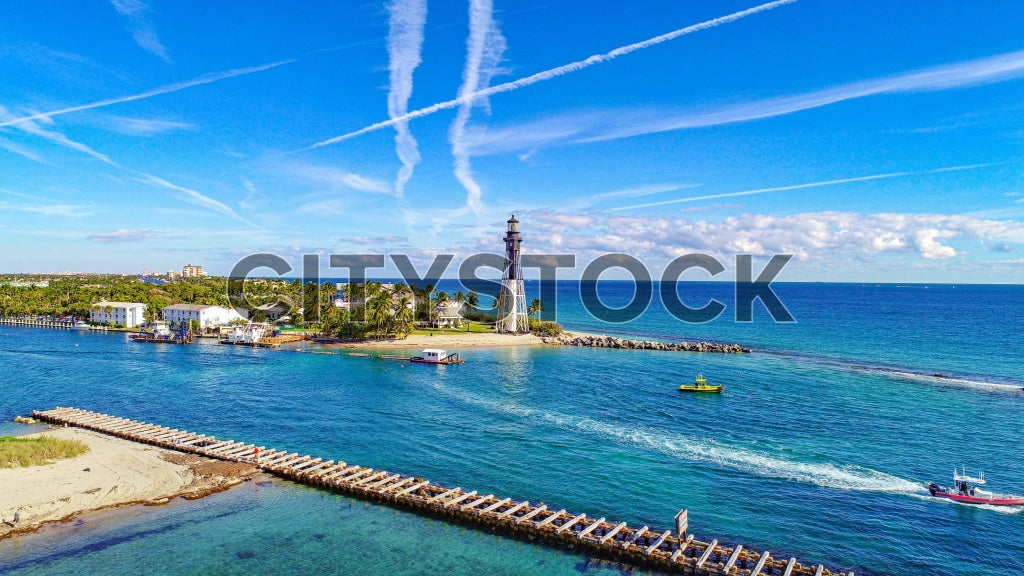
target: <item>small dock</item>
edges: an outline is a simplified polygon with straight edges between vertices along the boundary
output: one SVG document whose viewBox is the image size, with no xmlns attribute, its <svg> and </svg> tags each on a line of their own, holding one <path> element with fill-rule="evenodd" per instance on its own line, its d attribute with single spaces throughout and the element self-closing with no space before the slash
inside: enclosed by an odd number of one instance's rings
<svg viewBox="0 0 1024 576">
<path fill-rule="evenodd" d="M 51 410 L 33 412 L 33 418 L 52 424 L 74 426 L 153 446 L 229 461 L 252 463 L 265 472 L 282 478 L 522 540 L 541 543 L 605 559 L 668 573 L 701 576 L 834 576 L 840 574 L 821 566 L 802 565 L 793 558 L 776 558 L 767 551 L 758 552 L 741 546 L 697 540 L 692 534 L 648 526 L 636 527 L 621 522 L 500 496 L 434 484 L 423 478 L 295 453 L 169 428 L 75 408 L 58 407 Z"/>
<path fill-rule="evenodd" d="M 58 329 L 72 329 L 100 331 L 106 332 L 109 329 L 105 326 L 96 326 L 90 325 L 86 328 L 77 324 L 77 321 L 55 319 L 33 318 L 0 318 L 0 325 L 35 327 Z"/>
</svg>

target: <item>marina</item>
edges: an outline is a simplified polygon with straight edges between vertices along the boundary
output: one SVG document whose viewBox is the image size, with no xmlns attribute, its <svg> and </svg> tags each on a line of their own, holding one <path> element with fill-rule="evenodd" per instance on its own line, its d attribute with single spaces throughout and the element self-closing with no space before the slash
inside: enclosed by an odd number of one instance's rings
<svg viewBox="0 0 1024 576">
<path fill-rule="evenodd" d="M 152 323 L 150 331 L 142 330 L 136 333 L 129 334 L 129 338 L 134 342 L 151 343 L 189 344 L 194 342 L 194 337 L 190 329 L 184 326 L 175 331 L 171 330 L 169 324 L 161 321 Z"/>
<path fill-rule="evenodd" d="M 68 319 L 27 318 L 6 318 L 0 318 L 0 325 L 19 326 L 74 330 L 92 330 L 105 332 L 109 329 L 105 326 L 94 326 L 80 320 Z"/>
<path fill-rule="evenodd" d="M 137 421 L 68 407 L 57 407 L 51 410 L 33 411 L 33 418 L 59 426 L 75 426 L 132 441 L 221 460 L 251 463 L 267 473 L 293 481 L 526 541 L 539 542 L 623 563 L 675 574 L 757 576 L 762 574 L 789 576 L 830 576 L 834 574 L 853 576 L 853 572 L 833 572 L 823 566 L 804 566 L 794 558 L 774 557 L 767 551 L 758 552 L 739 545 L 729 546 L 716 539 L 705 542 L 688 533 L 685 510 L 676 516 L 675 530 L 647 526 L 637 527 L 602 517 L 596 518 L 541 504 L 435 484 L 421 477 L 291 452 Z"/>
</svg>

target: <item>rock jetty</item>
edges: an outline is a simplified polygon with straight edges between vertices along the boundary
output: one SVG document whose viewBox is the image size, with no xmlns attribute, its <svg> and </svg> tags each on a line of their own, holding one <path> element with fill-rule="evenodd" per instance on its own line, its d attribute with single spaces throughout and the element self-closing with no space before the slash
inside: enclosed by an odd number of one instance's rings
<svg viewBox="0 0 1024 576">
<path fill-rule="evenodd" d="M 566 332 L 554 337 L 545 338 L 545 343 L 570 346 L 668 351 L 700 352 L 711 353 L 749 353 L 750 349 L 742 347 L 737 344 L 727 344 L 702 341 L 698 342 L 690 342 L 686 341 L 675 343 L 670 342 L 646 341 L 627 339 L 609 336 L 585 335 L 578 335 Z"/>
</svg>

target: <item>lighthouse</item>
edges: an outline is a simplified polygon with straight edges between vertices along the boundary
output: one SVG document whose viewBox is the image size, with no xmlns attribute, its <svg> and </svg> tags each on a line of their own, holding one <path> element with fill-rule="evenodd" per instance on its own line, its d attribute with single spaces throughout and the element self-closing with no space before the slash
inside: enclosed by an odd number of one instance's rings
<svg viewBox="0 0 1024 576">
<path fill-rule="evenodd" d="M 529 332 L 529 324 L 524 283 L 522 278 L 521 245 L 522 239 L 519 232 L 519 222 L 513 215 L 507 222 L 507 230 L 504 238 L 505 246 L 505 263 L 500 292 L 496 303 L 497 317 L 495 328 L 496 332 L 513 334 Z"/>
</svg>

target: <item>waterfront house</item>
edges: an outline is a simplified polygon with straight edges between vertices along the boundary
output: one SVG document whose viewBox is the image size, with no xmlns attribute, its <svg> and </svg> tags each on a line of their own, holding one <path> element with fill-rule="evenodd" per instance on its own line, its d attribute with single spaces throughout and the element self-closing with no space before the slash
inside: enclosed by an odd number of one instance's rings
<svg viewBox="0 0 1024 576">
<path fill-rule="evenodd" d="M 137 327 L 145 322 L 144 314 L 147 306 L 143 303 L 109 302 L 104 300 L 92 305 L 90 312 L 90 321 L 99 324 L 122 325 L 129 328 Z"/>
<path fill-rule="evenodd" d="M 290 311 L 290 306 L 283 302 L 275 302 L 266 304 L 256 307 L 256 310 L 263 311 L 267 321 L 274 322 L 287 318 Z"/>
<path fill-rule="evenodd" d="M 188 324 L 191 320 L 196 320 L 202 330 L 203 329 L 230 323 L 235 320 L 243 320 L 248 318 L 234 309 L 210 305 L 175 304 L 162 309 L 162 318 L 173 326 L 180 326 L 184 323 Z"/>
<path fill-rule="evenodd" d="M 463 318 L 461 312 L 464 303 L 452 300 L 437 303 L 434 309 L 434 314 L 436 319 L 435 326 L 440 328 L 447 327 L 461 327 L 463 323 Z"/>
</svg>

